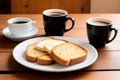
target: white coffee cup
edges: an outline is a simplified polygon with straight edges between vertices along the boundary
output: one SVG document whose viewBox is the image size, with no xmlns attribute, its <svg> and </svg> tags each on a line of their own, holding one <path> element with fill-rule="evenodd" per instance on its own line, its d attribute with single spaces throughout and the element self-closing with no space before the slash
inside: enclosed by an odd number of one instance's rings
<svg viewBox="0 0 120 80">
<path fill-rule="evenodd" d="M 33 23 L 35 23 L 35 21 L 33 21 L 29 18 L 23 17 L 15 17 L 17 18 L 12 18 L 7 21 L 8 25 L 8 27 L 12 35 L 18 37 L 22 37 L 28 34 L 33 28 Z"/>
</svg>

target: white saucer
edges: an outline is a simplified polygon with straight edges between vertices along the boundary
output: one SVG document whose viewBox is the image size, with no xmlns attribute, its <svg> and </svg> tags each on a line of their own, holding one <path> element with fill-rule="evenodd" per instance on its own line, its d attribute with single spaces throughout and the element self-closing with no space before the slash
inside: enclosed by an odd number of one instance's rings
<svg viewBox="0 0 120 80">
<path fill-rule="evenodd" d="M 24 36 L 20 37 L 13 36 L 10 32 L 8 28 L 9 27 L 7 27 L 3 29 L 2 32 L 4 36 L 13 41 L 23 41 L 32 37 L 38 32 L 38 29 L 35 27 L 33 28 L 31 32 L 30 32 Z"/>
</svg>

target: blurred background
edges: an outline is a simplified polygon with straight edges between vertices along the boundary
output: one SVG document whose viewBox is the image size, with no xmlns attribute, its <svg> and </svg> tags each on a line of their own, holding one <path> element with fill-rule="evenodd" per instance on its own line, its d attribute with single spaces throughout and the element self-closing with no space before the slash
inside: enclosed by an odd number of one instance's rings
<svg viewBox="0 0 120 80">
<path fill-rule="evenodd" d="M 120 13 L 120 0 L 91 0 L 91 13 Z"/>
<path fill-rule="evenodd" d="M 59 8 L 67 10 L 70 13 L 119 13 L 120 11 L 120 0 L 0 0 L 0 14 L 23 14 L 28 13 L 26 14 L 42 13 L 43 10 L 50 8 Z"/>
</svg>

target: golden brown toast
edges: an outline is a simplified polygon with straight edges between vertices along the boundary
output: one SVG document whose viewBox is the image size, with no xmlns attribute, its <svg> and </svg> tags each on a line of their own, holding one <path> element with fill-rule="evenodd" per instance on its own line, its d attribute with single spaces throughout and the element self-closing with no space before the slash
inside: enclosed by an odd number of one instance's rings
<svg viewBox="0 0 120 80">
<path fill-rule="evenodd" d="M 37 62 L 39 64 L 44 64 L 45 65 L 52 64 L 53 60 L 49 55 L 48 53 L 40 51 L 40 50 L 35 49 L 35 45 L 38 43 L 33 43 L 29 45 L 28 45 L 26 49 L 26 59 L 31 62 Z"/>
<path fill-rule="evenodd" d="M 62 65 L 69 65 L 78 63 L 82 62 L 86 59 L 87 55 L 87 51 L 85 49 L 78 45 L 71 42 L 68 42 L 57 46 L 52 49 L 50 56 L 58 63 Z"/>
<path fill-rule="evenodd" d="M 86 50 L 82 47 L 77 44 L 75 44 L 75 43 L 64 40 L 53 38 L 49 37 L 49 38 L 44 39 L 37 43 L 33 43 L 27 46 L 26 53 L 26 59 L 29 61 L 33 62 L 37 62 L 38 64 L 49 65 L 47 64 L 52 64 L 53 62 L 54 61 L 62 65 L 69 65 L 79 63 L 85 61 L 88 53 L 87 50 Z"/>
</svg>

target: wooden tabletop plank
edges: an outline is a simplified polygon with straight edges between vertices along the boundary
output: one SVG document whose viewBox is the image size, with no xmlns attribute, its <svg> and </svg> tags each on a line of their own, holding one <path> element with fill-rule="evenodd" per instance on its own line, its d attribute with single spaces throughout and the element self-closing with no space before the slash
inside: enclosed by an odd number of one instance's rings
<svg viewBox="0 0 120 80">
<path fill-rule="evenodd" d="M 85 69 L 90 70 L 120 70 L 120 65 L 119 58 L 120 54 L 119 56 L 120 51 L 108 51 L 102 52 L 104 51 L 100 52 L 102 51 L 98 51 L 98 58 L 94 64 L 87 68 Z"/>
<path fill-rule="evenodd" d="M 85 29 L 73 29 L 70 31 L 65 33 L 64 36 L 71 37 L 81 40 L 85 42 L 89 43 L 87 36 L 87 33 Z M 0 51 L 2 51 L 6 50 L 4 51 L 8 50 L 6 51 L 11 50 L 9 51 L 13 50 L 13 49 L 16 45 L 20 43 L 21 42 L 15 42 L 10 40 L 3 35 L 1 31 L 0 33 Z M 107 44 L 106 45 L 105 47 L 98 49 L 101 50 L 120 50 L 120 45 L 118 45 L 120 42 L 120 37 L 119 39 L 120 32 L 118 32 L 118 34 L 116 38 L 114 38 L 116 39 L 111 42 Z M 39 31 L 34 37 L 34 38 L 39 37 L 44 37 L 45 35 L 44 29 L 39 29 Z M 8 45 L 9 43 L 9 47 Z"/>
<path fill-rule="evenodd" d="M 91 71 L 87 72 L 73 71 L 75 72 L 63 73 L 51 73 L 37 72 L 18 72 L 14 74 L 0 74 L 0 79 L 3 80 L 34 80 L 32 79 L 37 80 L 97 80 L 95 79 L 100 80 L 119 80 L 120 78 L 119 73 L 120 75 L 120 71 L 93 71 L 95 72 Z"/>
<path fill-rule="evenodd" d="M 120 68 L 120 61 L 119 63 L 120 59 L 119 57 L 120 55 L 120 51 L 101 51 L 103 52 L 99 51 L 98 52 L 98 58 L 95 63 L 88 67 L 83 70 L 119 70 Z M 12 55 L 12 50 L 11 52 L 5 51 L 7 52 L 3 51 L 5 52 L 1 52 L 0 55 L 1 56 L 0 61 L 0 71 L 28 71 L 31 70 L 21 65 L 15 61 Z"/>
<path fill-rule="evenodd" d="M 68 16 L 75 18 L 75 27 L 78 28 L 85 28 L 86 26 L 86 22 L 88 18 L 95 17 L 101 17 L 110 19 L 113 23 L 113 26 L 117 28 L 120 28 L 120 22 L 119 24 L 120 20 L 119 21 L 120 17 L 120 14 L 69 14 Z M 0 14 L 0 23 L 2 24 L 1 27 L 7 27 L 7 20 L 14 17 L 26 17 L 31 18 L 31 19 L 36 21 L 38 23 L 36 25 L 39 27 L 43 28 L 43 24 L 42 15 L 40 14 L 7 14 L 9 15 L 4 14 Z"/>
</svg>

